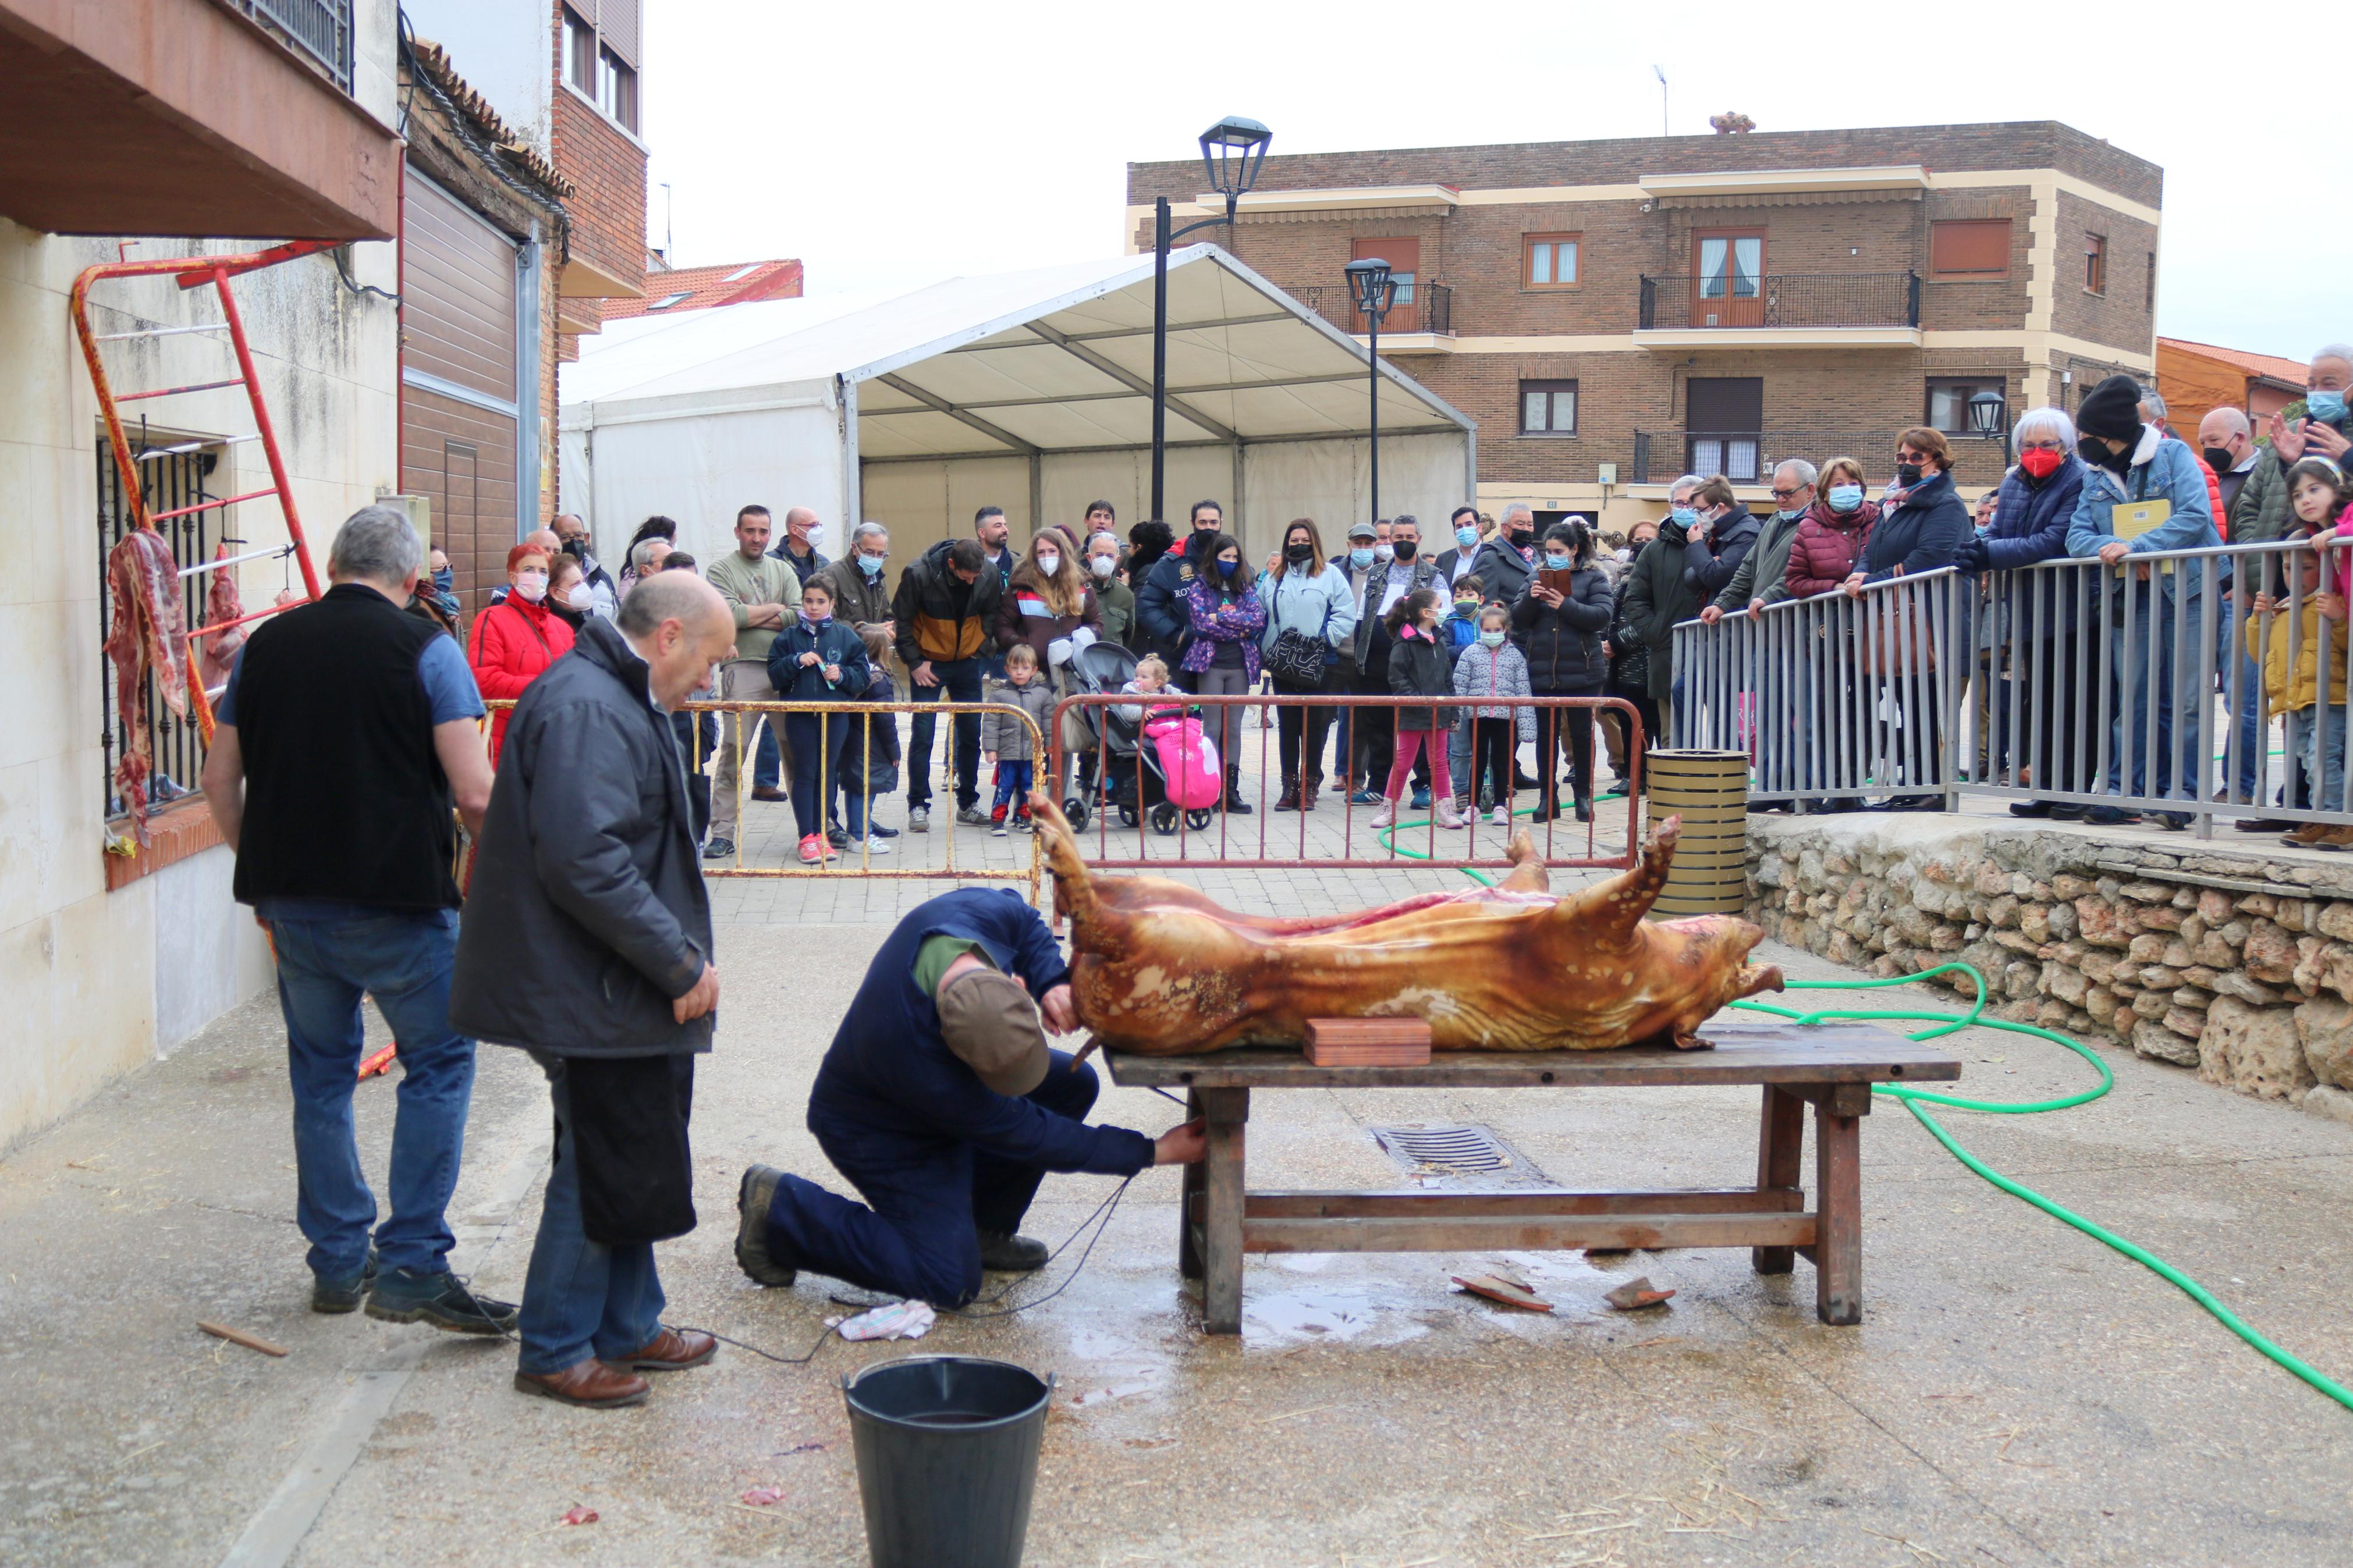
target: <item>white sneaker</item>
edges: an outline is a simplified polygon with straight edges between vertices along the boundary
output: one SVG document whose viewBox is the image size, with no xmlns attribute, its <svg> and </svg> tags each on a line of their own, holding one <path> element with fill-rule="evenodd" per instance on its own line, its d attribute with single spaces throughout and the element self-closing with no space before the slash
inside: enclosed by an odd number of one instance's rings
<svg viewBox="0 0 2353 1568">
<path fill-rule="evenodd" d="M 1466 818 L 1458 809 L 1451 799 L 1439 802 L 1437 816 L 1440 827 L 1446 829 L 1460 829 L 1468 826 L 1472 818 Z"/>
<path fill-rule="evenodd" d="M 1396 802 L 1385 800 L 1383 805 L 1370 820 L 1371 827 L 1377 829 L 1392 826 L 1396 820 Z"/>
<path fill-rule="evenodd" d="M 878 837 L 870 836 L 861 837 L 854 836 L 848 841 L 852 853 L 861 850 L 874 856 L 887 855 L 892 852 L 892 847 L 889 841 Z"/>
<path fill-rule="evenodd" d="M 1499 805 L 1492 809 L 1489 820 L 1493 826 L 1509 826 L 1512 820 L 1512 814 L 1509 806 Z"/>
</svg>

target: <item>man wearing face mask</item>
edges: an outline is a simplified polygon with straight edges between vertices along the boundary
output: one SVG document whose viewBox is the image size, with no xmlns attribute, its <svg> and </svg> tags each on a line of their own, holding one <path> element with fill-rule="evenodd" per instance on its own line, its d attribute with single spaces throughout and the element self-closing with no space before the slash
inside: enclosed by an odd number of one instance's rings
<svg viewBox="0 0 2353 1568">
<path fill-rule="evenodd" d="M 2241 543 L 2272 542 L 2286 535 L 2292 519 L 2286 479 L 2287 469 L 2305 456 L 2327 457 L 2343 467 L 2353 446 L 2353 407 L 2348 407 L 2348 395 L 2353 395 L 2353 344 L 2335 342 L 2316 350 L 2310 363 L 2306 397 L 2271 415 L 2262 455 L 2235 496 L 2229 519 L 2231 539 Z"/>
<path fill-rule="evenodd" d="M 1772 475 L 1772 490 L 1777 510 L 1760 528 L 1726 585 L 1701 613 L 1702 621 L 1712 625 L 1724 615 L 1745 608 L 1753 612 L 1788 597 L 1785 583 L 1788 563 L 1799 524 L 1815 498 L 1817 471 L 1811 462 L 1792 458 L 1778 465 Z"/>
<path fill-rule="evenodd" d="M 2234 799 L 2257 805 L 2258 722 L 2260 670 L 2246 649 L 2242 634 L 2245 614 L 2255 591 L 2255 566 L 2242 567 L 2248 580 L 2243 595 L 2234 590 L 2222 601 L 2221 624 L 2238 638 L 2236 658 L 2230 659 L 2234 679 L 2228 704 L 2239 733 Z M 2202 457 L 2216 477 L 2221 507 L 2214 520 L 2226 542 L 2230 542 L 2229 525 L 2238 500 L 2265 452 L 2255 441 L 2249 417 L 2236 407 L 2221 406 L 2210 410 L 2200 422 L 2198 432 Z M 2296 826 L 2284 820 L 2258 817 L 2239 818 L 2232 826 L 2242 832 L 2284 833 Z"/>
<path fill-rule="evenodd" d="M 1434 562 L 1420 555 L 1418 521 L 1411 515 L 1375 522 L 1374 564 L 1361 584 L 1356 637 L 1359 670 L 1356 690 L 1365 695 L 1389 695 L 1388 663 L 1392 639 L 1383 620 L 1390 606 L 1407 595 L 1432 585 L 1440 576 Z M 1359 804 L 1381 805 L 1378 785 L 1388 778 L 1394 748 L 1396 708 L 1361 709 L 1355 734 L 1358 775 L 1365 781 Z M 1416 760 L 1412 807 L 1420 809 L 1429 805 L 1430 763 L 1426 749 Z"/>
<path fill-rule="evenodd" d="M 1472 566 L 1481 543 L 1475 507 L 1464 506 L 1456 508 L 1449 521 L 1451 546 L 1436 557 L 1435 564 L 1442 581 L 1450 586 L 1472 574 Z"/>
<path fill-rule="evenodd" d="M 1704 603 L 1724 593 L 1752 550 L 1762 530 L 1757 519 L 1737 503 L 1730 483 L 1719 475 L 1704 482 L 1672 515 L 1685 529 L 1683 557 L 1690 584 Z"/>
<path fill-rule="evenodd" d="M 586 611 L 610 619 L 617 611 L 618 600 L 617 587 L 609 573 L 598 562 L 593 551 L 593 539 L 585 520 L 577 513 L 564 513 L 554 519 L 553 528 L 561 542 L 561 548 L 580 562 L 583 577 L 592 599 Z"/>
<path fill-rule="evenodd" d="M 1136 600 L 1132 587 L 1118 579 L 1117 571 L 1121 551 L 1116 534 L 1099 531 L 1089 535 L 1084 545 L 1087 574 L 1100 605 L 1103 640 L 1126 647 L 1134 623 Z"/>
<path fill-rule="evenodd" d="M 1193 689 L 1191 676 L 1180 669 L 1182 656 L 1191 637 L 1183 596 L 1205 572 L 1213 543 L 1224 530 L 1220 504 L 1206 500 L 1194 502 L 1183 550 L 1171 550 L 1154 563 L 1135 590 L 1135 624 L 1147 651 L 1159 655 L 1169 667 L 1171 683 L 1188 692 Z"/>
<path fill-rule="evenodd" d="M 1495 533 L 1480 545 L 1473 556 L 1470 573 L 1480 579 L 1487 600 L 1510 605 L 1520 598 L 1534 570 L 1535 523 L 1531 509 L 1522 502 L 1507 505 Z M 1514 632 L 1515 641 L 1522 634 Z"/>
<path fill-rule="evenodd" d="M 824 577 L 832 589 L 836 617 L 855 628 L 866 644 L 870 661 L 876 669 L 884 669 L 895 653 L 895 625 L 887 567 L 891 542 L 886 527 L 876 521 L 860 522 L 852 531 L 848 553 L 825 569 Z"/>
</svg>

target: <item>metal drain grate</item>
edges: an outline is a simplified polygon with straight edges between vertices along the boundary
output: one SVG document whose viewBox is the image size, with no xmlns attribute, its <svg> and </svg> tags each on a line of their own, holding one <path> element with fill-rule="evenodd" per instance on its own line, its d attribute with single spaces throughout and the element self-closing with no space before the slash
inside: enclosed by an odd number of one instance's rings
<svg viewBox="0 0 2353 1568">
<path fill-rule="evenodd" d="M 1482 1124 L 1378 1126 L 1370 1130 L 1377 1143 L 1409 1173 L 1424 1184 L 1485 1187 L 1548 1186 L 1542 1170 Z"/>
</svg>

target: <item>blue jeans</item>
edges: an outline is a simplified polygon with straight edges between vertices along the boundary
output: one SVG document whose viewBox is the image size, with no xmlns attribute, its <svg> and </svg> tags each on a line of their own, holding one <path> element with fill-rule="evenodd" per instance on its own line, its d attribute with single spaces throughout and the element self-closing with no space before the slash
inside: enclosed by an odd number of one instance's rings
<svg viewBox="0 0 2353 1568">
<path fill-rule="evenodd" d="M 977 703 L 981 699 L 982 661 L 975 658 L 931 663 L 936 685 L 912 684 L 910 700 L 918 702 L 955 701 Z M 961 806 L 975 805 L 977 796 L 982 716 L 976 712 L 955 714 L 953 748 L 956 802 Z M 913 719 L 907 755 L 907 797 L 910 809 L 927 808 L 931 798 L 930 760 L 937 720 L 934 714 L 921 713 Z"/>
<path fill-rule="evenodd" d="M 1024 814 L 1029 810 L 1027 797 L 1033 785 L 1033 763 L 1026 761 L 1011 762 L 1002 760 L 997 763 L 997 781 L 992 809 L 1006 808 L 1010 816 Z"/>
<path fill-rule="evenodd" d="M 2336 810 L 2342 808 L 2348 744 L 2348 708 L 2345 704 L 2328 705 L 2316 704 L 2295 715 L 2300 728 L 2298 753 L 2306 776 L 2320 792 L 2310 801 L 2313 809 Z"/>
<path fill-rule="evenodd" d="M 781 760 L 775 724 L 771 723 L 761 724 L 754 760 L 754 787 L 775 788 L 779 786 L 781 775 Z"/>
<path fill-rule="evenodd" d="M 853 1203 L 798 1176 L 785 1175 L 776 1191 L 768 1217 L 770 1254 L 860 1288 L 952 1307 L 976 1295 L 983 1279 L 976 1229 L 1010 1233 L 1017 1230 L 1042 1179 L 1044 1169 L 987 1154 L 913 1121 L 896 1130 L 848 1121 L 813 1097 L 808 1122 L 827 1157 L 872 1206 Z M 1093 1069 L 1054 1049 L 1045 1079 L 1026 1099 L 1062 1116 L 1082 1121 L 1100 1093 Z"/>
<path fill-rule="evenodd" d="M 474 1043 L 450 1028 L 448 1005 L 458 921 L 457 911 L 354 910 L 345 918 L 275 918 L 270 923 L 286 1027 L 298 1184 L 297 1223 L 310 1244 L 308 1264 L 322 1278 L 346 1279 L 363 1272 L 372 1239 L 385 1268 L 439 1273 L 455 1241 L 444 1214 L 457 1180 L 474 1071 Z M 361 1167 L 354 1134 L 353 1101 L 364 1044 L 362 994 L 373 995 L 394 1035 L 401 1070 L 389 1163 L 390 1216 L 379 1228 L 376 1204 Z"/>
<path fill-rule="evenodd" d="M 855 756 L 865 742 L 863 723 L 846 716 L 797 713 L 784 716 L 795 763 L 790 793 L 799 833 L 805 837 L 824 833 L 828 817 L 820 805 L 843 797 L 842 776 L 844 756 Z M 859 838 L 865 835 L 865 799 L 861 794 L 848 793 L 846 809 L 849 834 Z M 827 801 L 820 803 L 820 770 Z"/>
<path fill-rule="evenodd" d="M 568 1076 L 563 1058 L 533 1053 L 550 1079 L 556 1130 L 555 1148 L 520 1310 L 520 1371 L 536 1375 L 555 1373 L 594 1356 L 619 1361 L 650 1343 L 661 1332 L 660 1315 L 667 1302 L 656 1271 L 652 1243 L 605 1247 L 585 1236 L 573 1132 Z M 692 1057 L 674 1057 L 680 1070 L 691 1074 Z"/>
<path fill-rule="evenodd" d="M 2178 605 L 2174 597 L 2154 584 L 2131 585 L 2135 597 L 2129 642 L 2122 626 L 2112 631 L 2119 706 L 2112 723 L 2111 790 L 2129 778 L 2127 795 L 2193 801 L 2202 795 L 2210 773 L 2201 752 L 2201 716 L 2211 692 L 2180 690 L 2174 650 L 2177 618 L 2187 622 L 2180 632 L 2184 654 L 2194 660 L 2199 645 L 2202 595 Z M 2152 717 L 2156 753 L 2154 779 L 2147 777 Z M 2157 646 L 2153 659 L 2148 644 L 2153 616 Z"/>
<path fill-rule="evenodd" d="M 2257 729 L 2262 688 L 2259 669 L 2252 655 L 2245 651 L 2243 618 L 2236 613 L 2240 605 L 2236 601 L 2225 599 L 2222 624 L 2238 655 L 2225 663 L 2233 672 L 2233 687 L 2229 695 L 2229 708 L 2237 733 L 2240 758 L 2236 766 L 2234 782 L 2236 798 L 2244 803 L 2256 803 L 2258 767 L 2267 738 Z"/>
</svg>

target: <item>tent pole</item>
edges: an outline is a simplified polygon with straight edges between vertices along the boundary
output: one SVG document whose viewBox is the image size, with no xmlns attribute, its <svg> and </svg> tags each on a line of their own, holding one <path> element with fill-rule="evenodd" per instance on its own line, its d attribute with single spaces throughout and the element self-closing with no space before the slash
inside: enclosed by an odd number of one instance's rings
<svg viewBox="0 0 2353 1568">
<path fill-rule="evenodd" d="M 1170 237 L 1170 205 L 1166 195 L 1155 197 L 1155 277 L 1151 490 L 1147 521 L 1164 521 L 1166 366 L 1167 275 Z"/>
</svg>

